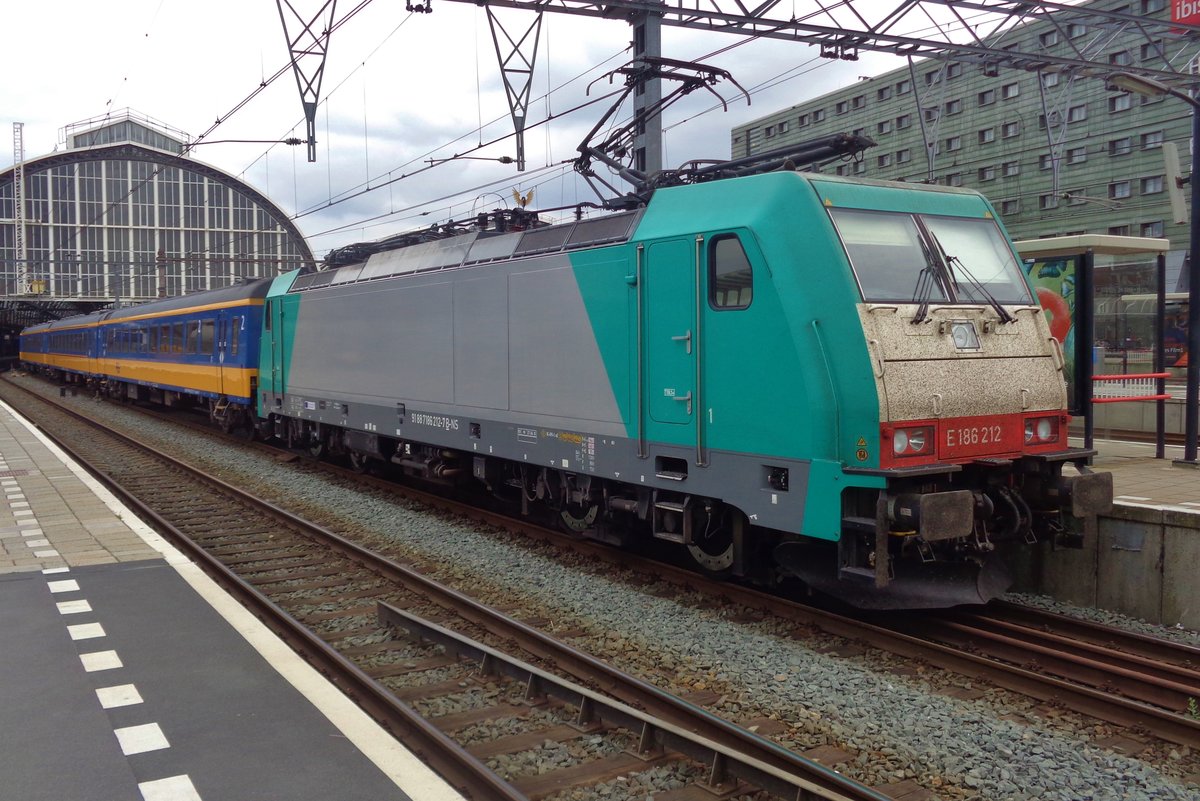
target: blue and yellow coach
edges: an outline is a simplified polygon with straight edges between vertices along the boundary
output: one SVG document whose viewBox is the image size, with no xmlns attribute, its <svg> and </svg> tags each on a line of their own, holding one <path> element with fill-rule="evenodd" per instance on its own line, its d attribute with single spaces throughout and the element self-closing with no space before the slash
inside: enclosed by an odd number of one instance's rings
<svg viewBox="0 0 1200 801">
<path fill-rule="evenodd" d="M 260 280 L 220 289 L 161 300 L 123 309 L 103 311 L 30 327 L 21 334 L 21 361 L 32 368 L 71 383 L 83 383 L 110 397 L 132 401 L 153 401 L 169 406 L 199 405 L 207 408 L 213 419 L 225 429 L 252 425 L 251 405 L 256 393 L 263 304 L 271 280 Z"/>
</svg>

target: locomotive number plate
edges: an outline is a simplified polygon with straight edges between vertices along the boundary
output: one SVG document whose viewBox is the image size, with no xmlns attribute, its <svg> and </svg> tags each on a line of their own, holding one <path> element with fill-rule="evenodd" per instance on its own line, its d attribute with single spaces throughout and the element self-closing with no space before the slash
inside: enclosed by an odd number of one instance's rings
<svg viewBox="0 0 1200 801">
<path fill-rule="evenodd" d="M 997 421 L 993 419 L 985 421 L 948 421 L 942 424 L 939 458 L 948 459 L 986 455 L 995 455 L 1015 452 L 1021 449 L 1023 434 L 1019 422 L 1015 425 L 1008 421 Z"/>
</svg>

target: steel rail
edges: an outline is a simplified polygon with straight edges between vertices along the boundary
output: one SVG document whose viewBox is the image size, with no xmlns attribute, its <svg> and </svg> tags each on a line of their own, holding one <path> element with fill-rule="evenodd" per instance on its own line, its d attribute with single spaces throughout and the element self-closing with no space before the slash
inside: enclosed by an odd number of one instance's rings
<svg viewBox="0 0 1200 801">
<path fill-rule="evenodd" d="M 1200 748 L 1200 720 L 1133 699 L 1125 698 L 1006 662 L 967 652 L 928 639 L 775 596 L 727 582 L 714 581 L 695 572 L 657 562 L 650 562 L 632 553 L 581 540 L 504 515 L 406 486 L 401 491 L 409 498 L 486 523 L 560 546 L 565 546 L 593 558 L 644 572 L 664 581 L 814 627 L 829 634 L 862 642 L 903 657 L 925 661 L 938 667 L 967 676 L 985 679 L 998 686 L 1043 701 L 1061 704 L 1076 711 L 1123 726 L 1143 729 L 1171 742 Z M 420 575 L 396 564 L 400 575 L 409 574 L 419 581 Z M 379 484 L 397 492 L 397 486 L 380 480 Z"/>
<path fill-rule="evenodd" d="M 1061 634 L 1075 640 L 1119 648 L 1124 653 L 1200 671 L 1200 647 L 1156 637 L 1142 633 L 1122 630 L 1084 619 L 1004 601 L 992 601 L 978 616 L 990 619 L 998 619 Z"/>
<path fill-rule="evenodd" d="M 530 653 L 553 662 L 578 679 L 591 682 L 620 700 L 637 706 L 672 725 L 740 753 L 782 775 L 798 776 L 797 800 L 820 797 L 842 801 L 889 801 L 889 797 L 660 689 L 483 604 L 408 567 L 381 556 L 345 538 L 104 425 L 34 393 L 29 395 L 156 457 L 310 535 L 362 565 L 449 610 L 497 636 L 511 638 Z M 278 606 L 236 575 L 133 495 L 57 438 L 53 440 L 139 513 L 176 540 L 237 596 L 288 633 L 284 638 L 294 649 L 299 642 L 323 666 L 333 682 L 375 715 L 376 706 L 403 731 L 410 732 L 420 743 L 414 750 L 445 776 L 453 776 L 468 792 L 483 791 L 479 798 L 520 799 L 522 795 L 435 727 L 397 699 L 326 643 L 298 624 Z M 448 748 L 454 759 L 441 757 L 440 748 Z M 733 762 L 725 761 L 726 770 L 737 772 Z"/>
<path fill-rule="evenodd" d="M 528 801 L 526 797 L 407 705 L 392 696 L 390 692 L 244 580 L 139 499 L 135 493 L 107 475 L 62 438 L 38 424 L 43 434 L 82 466 L 133 511 L 201 567 L 213 579 L 271 628 L 277 635 L 392 733 L 402 732 L 407 746 L 452 786 L 473 798 L 503 801 Z M 195 477 L 307 532 L 314 529 L 311 523 L 147 445 L 31 392 L 33 397 L 106 432 L 110 436 L 183 469 Z M 330 531 L 329 537 L 346 542 Z"/>
<path fill-rule="evenodd" d="M 551 696 L 580 709 L 579 725 L 600 722 L 623 728 L 639 735 L 638 754 L 648 754 L 656 751 L 680 753 L 708 767 L 705 789 L 717 797 L 737 788 L 739 780 L 781 798 L 793 798 L 797 801 L 820 798 L 841 801 L 856 799 L 887 799 L 873 791 L 861 792 L 863 786 L 854 784 L 848 795 L 798 776 L 794 771 L 779 768 L 750 757 L 725 738 L 717 742 L 698 734 L 693 726 L 680 726 L 539 669 L 508 654 L 384 602 L 379 602 L 378 615 L 381 623 L 406 630 L 415 637 L 436 643 L 450 653 L 480 663 L 486 675 L 504 674 L 525 686 L 527 697 Z M 516 634 L 525 640 L 530 632 Z M 518 627 L 528 628 L 514 620 Z M 702 710 L 704 717 L 712 717 Z"/>
</svg>

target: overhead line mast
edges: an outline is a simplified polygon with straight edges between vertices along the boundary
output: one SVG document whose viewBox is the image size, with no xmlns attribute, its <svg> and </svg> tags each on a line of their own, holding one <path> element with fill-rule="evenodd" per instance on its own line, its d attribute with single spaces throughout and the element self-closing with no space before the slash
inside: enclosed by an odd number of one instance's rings
<svg viewBox="0 0 1200 801">
<path fill-rule="evenodd" d="M 25 189 L 23 131 L 24 124 L 20 122 L 13 122 L 13 135 L 15 226 L 15 250 L 17 277 L 17 295 L 29 295 L 31 288 L 28 273 L 27 251 L 25 234 L 26 230 Z"/>
<path fill-rule="evenodd" d="M 306 121 L 307 161 L 316 162 L 316 114 L 327 53 L 330 34 L 333 28 L 336 0 L 326 0 L 309 21 L 305 22 L 289 0 L 276 0 L 301 99 Z M 289 20 L 284 11 L 285 4 L 294 22 L 300 23 L 300 29 L 293 35 L 289 34 Z M 319 22 L 324 27 L 316 28 Z"/>
</svg>

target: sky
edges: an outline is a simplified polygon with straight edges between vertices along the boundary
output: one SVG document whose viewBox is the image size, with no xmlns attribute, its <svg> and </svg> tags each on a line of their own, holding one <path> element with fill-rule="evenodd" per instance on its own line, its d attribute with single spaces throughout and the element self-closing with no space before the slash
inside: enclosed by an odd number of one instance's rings
<svg viewBox="0 0 1200 801">
<path fill-rule="evenodd" d="M 290 215 L 317 254 L 351 242 L 371 240 L 513 203 L 512 192 L 534 190 L 533 207 L 547 208 L 598 199 L 566 166 L 583 137 L 609 107 L 606 101 L 571 110 L 622 85 L 619 75 L 611 87 L 604 73 L 629 62 L 630 27 L 623 22 L 545 14 L 537 53 L 526 134 L 527 171 L 487 159 L 516 155 L 504 89 L 484 9 L 471 4 L 434 0 L 432 14 L 412 14 L 398 0 L 374 0 L 336 29 L 330 38 L 317 117 L 317 161 L 309 164 L 304 147 L 264 143 L 305 134 L 300 93 L 290 69 L 273 82 L 269 79 L 290 62 L 277 4 L 269 0 L 119 0 L 118 4 L 77 0 L 45 0 L 6 7 L 5 80 L 0 85 L 0 124 L 23 123 L 26 159 L 61 148 L 63 126 L 129 109 L 195 137 L 213 129 L 191 155 L 250 183 Z M 711 94 L 696 92 L 668 110 L 664 118 L 664 165 L 670 167 L 691 159 L 729 158 L 731 128 L 905 63 L 897 57 L 867 53 L 857 62 L 822 60 L 811 46 L 663 27 L 663 55 L 722 67 L 748 90 L 782 76 L 788 79 L 753 94 L 750 106 L 731 83 L 714 87 L 730 104 L 722 113 Z M 528 11 L 500 11 L 511 36 L 519 37 L 534 19 Z M 0 169 L 14 162 L 10 136 L 0 136 Z M 291 0 L 298 13 L 312 15 L 323 0 Z M 334 17 L 341 20 L 359 4 L 353 0 L 340 0 Z M 428 164 L 460 153 L 478 157 Z"/>
</svg>

